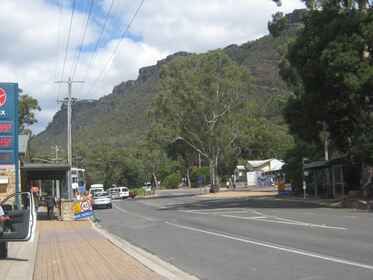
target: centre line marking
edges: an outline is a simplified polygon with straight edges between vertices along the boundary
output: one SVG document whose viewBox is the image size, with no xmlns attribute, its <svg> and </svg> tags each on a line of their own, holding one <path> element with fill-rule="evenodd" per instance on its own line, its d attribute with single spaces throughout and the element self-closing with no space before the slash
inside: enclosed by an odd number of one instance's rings
<svg viewBox="0 0 373 280">
<path fill-rule="evenodd" d="M 154 219 L 148 217 L 133 213 L 119 207 L 115 204 L 113 204 L 113 207 L 123 213 L 132 215 L 138 217 L 139 217 L 148 221 L 154 222 L 158 220 Z"/>
<path fill-rule="evenodd" d="M 299 249 L 283 247 L 283 246 L 275 244 L 271 244 L 258 241 L 251 240 L 233 236 L 226 233 L 219 233 L 205 230 L 197 228 L 191 227 L 169 222 L 166 221 L 165 223 L 178 228 L 196 232 L 203 233 L 209 235 L 228 239 L 238 241 L 244 243 L 273 249 L 290 253 L 314 258 L 324 260 L 335 263 L 347 265 L 351 266 L 365 269 L 373 271 L 373 266 L 371 265 L 356 262 L 325 255 L 318 254 L 310 251 L 304 251 Z"/>
</svg>

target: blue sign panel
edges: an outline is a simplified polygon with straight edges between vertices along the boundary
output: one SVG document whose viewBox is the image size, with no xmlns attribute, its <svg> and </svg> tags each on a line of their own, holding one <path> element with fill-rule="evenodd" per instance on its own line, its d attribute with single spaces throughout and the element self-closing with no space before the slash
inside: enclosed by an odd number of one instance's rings
<svg viewBox="0 0 373 280">
<path fill-rule="evenodd" d="M 0 83 L 0 167 L 5 165 L 9 166 L 10 165 L 14 166 L 16 174 L 16 186 L 17 192 L 19 187 L 18 184 L 18 99 L 19 89 L 17 83 Z"/>
<path fill-rule="evenodd" d="M 18 84 L 14 83 L 0 83 L 0 156 L 0 164 L 16 164 L 18 161 L 18 90 Z M 13 156 L 6 156 L 12 152 Z"/>
</svg>

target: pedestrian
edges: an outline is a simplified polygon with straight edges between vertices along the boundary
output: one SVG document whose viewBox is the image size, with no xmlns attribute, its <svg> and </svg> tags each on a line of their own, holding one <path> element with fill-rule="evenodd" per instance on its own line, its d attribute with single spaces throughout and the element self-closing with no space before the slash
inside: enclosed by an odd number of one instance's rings
<svg viewBox="0 0 373 280">
<path fill-rule="evenodd" d="M 76 199 L 79 201 L 81 201 L 82 197 L 81 198 L 80 192 L 76 192 Z"/>
<path fill-rule="evenodd" d="M 6 215 L 1 205 L 0 206 L 0 237 L 3 234 L 5 226 L 4 227 L 5 222 L 9 221 L 10 219 L 10 217 Z"/>
<path fill-rule="evenodd" d="M 51 219 L 54 215 L 54 209 L 56 202 L 54 197 L 50 196 L 48 196 L 46 200 L 47 206 L 47 214 L 49 219 Z"/>
</svg>

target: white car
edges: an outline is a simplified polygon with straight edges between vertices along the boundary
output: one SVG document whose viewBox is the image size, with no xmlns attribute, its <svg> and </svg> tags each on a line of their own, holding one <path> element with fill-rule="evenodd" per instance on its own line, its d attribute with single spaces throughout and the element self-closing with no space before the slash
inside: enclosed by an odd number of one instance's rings
<svg viewBox="0 0 373 280">
<path fill-rule="evenodd" d="M 93 197 L 93 207 L 94 209 L 101 208 L 112 208 L 112 200 L 110 195 L 106 192 L 97 192 Z"/>
<path fill-rule="evenodd" d="M 152 190 L 152 186 L 150 182 L 146 182 L 146 184 L 145 182 L 143 188 L 145 192 L 151 192 Z"/>
<path fill-rule="evenodd" d="M 112 199 L 125 199 L 129 197 L 129 191 L 127 187 L 116 187 L 111 189 L 111 193 Z"/>
</svg>

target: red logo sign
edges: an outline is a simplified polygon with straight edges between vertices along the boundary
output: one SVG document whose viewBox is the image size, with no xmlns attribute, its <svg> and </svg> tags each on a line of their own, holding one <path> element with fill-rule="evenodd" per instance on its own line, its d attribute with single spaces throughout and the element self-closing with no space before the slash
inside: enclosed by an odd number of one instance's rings
<svg viewBox="0 0 373 280">
<path fill-rule="evenodd" d="M 0 107 L 4 106 L 6 104 L 7 98 L 7 94 L 5 90 L 1 88 L 0 89 Z"/>
<path fill-rule="evenodd" d="M 12 143 L 12 137 L 8 136 L 10 137 L 0 137 L 0 148 L 7 148 L 11 147 Z"/>
<path fill-rule="evenodd" d="M 10 133 L 12 130 L 12 124 L 10 123 L 0 123 L 0 133 Z"/>
</svg>

